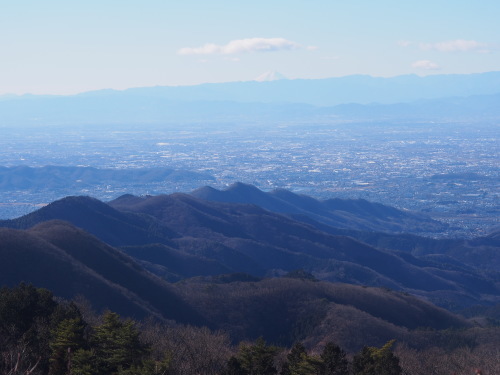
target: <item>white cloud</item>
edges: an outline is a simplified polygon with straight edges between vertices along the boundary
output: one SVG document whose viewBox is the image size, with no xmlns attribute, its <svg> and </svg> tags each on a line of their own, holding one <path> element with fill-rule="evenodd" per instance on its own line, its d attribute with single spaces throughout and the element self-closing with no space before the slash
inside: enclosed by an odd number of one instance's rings
<svg viewBox="0 0 500 375">
<path fill-rule="evenodd" d="M 429 60 L 421 60 L 414 62 L 411 66 L 414 68 L 429 70 L 436 70 L 440 69 L 440 66 L 437 64 Z"/>
<path fill-rule="evenodd" d="M 482 43 L 472 40 L 466 40 L 459 39 L 455 40 L 435 43 L 420 43 L 419 45 L 420 49 L 425 50 L 435 50 L 443 52 L 455 52 L 457 51 L 462 52 L 473 51 L 484 52 L 488 49 L 488 45 L 486 43 Z"/>
<path fill-rule="evenodd" d="M 264 52 L 297 49 L 302 48 L 302 46 L 292 41 L 287 40 L 283 38 L 248 38 L 246 39 L 234 40 L 224 45 L 218 45 L 211 43 L 206 44 L 200 47 L 189 47 L 181 48 L 176 52 L 180 55 L 200 55 L 221 54 L 226 55 L 250 52 Z"/>
<path fill-rule="evenodd" d="M 413 44 L 411 41 L 403 40 L 397 42 L 398 46 L 403 47 L 407 47 Z"/>
</svg>

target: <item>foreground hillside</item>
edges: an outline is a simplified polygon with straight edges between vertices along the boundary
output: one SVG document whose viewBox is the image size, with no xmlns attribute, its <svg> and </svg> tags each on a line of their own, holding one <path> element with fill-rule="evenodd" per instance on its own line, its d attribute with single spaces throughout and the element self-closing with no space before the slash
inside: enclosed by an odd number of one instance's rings
<svg viewBox="0 0 500 375">
<path fill-rule="evenodd" d="M 226 331 L 160 322 L 149 319 L 140 321 L 124 320 L 117 313 L 109 311 L 96 315 L 84 305 L 55 298 L 49 290 L 24 284 L 12 288 L 0 287 L 0 373 L 5 374 L 58 375 L 69 374 L 107 375 L 112 374 L 163 375 L 214 375 L 229 374 L 250 375 L 329 374 L 348 375 L 385 374 L 400 375 L 404 374 L 421 375 L 427 374 L 444 375 L 452 373 L 468 374 L 480 364 L 486 375 L 498 373 L 499 363 L 494 354 L 498 340 L 493 339 L 498 330 L 473 328 L 459 331 L 421 331 L 418 335 L 425 344 L 421 347 L 411 347 L 406 343 L 397 343 L 392 339 L 379 346 L 364 346 L 360 350 L 348 351 L 331 339 L 339 330 L 326 336 L 324 341 L 311 346 L 311 342 L 297 341 L 292 345 L 276 346 L 261 337 L 255 340 L 231 343 Z M 342 299 L 342 292 L 323 285 L 322 292 L 332 291 Z M 300 293 L 312 286 L 301 280 Z M 392 329 L 385 335 L 398 335 Z M 362 325 L 360 334 L 367 335 Z M 345 322 L 338 320 L 336 326 Z M 368 334 L 365 340 L 372 341 Z M 269 290 L 270 284 L 263 290 Z"/>
<path fill-rule="evenodd" d="M 423 327 L 435 330 L 470 327 L 469 322 L 445 310 L 406 294 L 399 293 L 384 289 L 309 280 L 295 276 L 251 281 L 239 281 L 242 275 L 228 275 L 223 278 L 219 277 L 187 280 L 176 284 L 176 289 L 194 306 L 202 306 L 204 317 L 215 326 L 231 333 L 232 337 L 239 340 L 248 339 L 254 340 L 261 336 L 274 343 L 289 345 L 294 342 L 304 340 L 312 347 L 318 347 L 323 342 L 334 341 L 350 351 L 360 350 L 360 343 L 365 342 L 379 346 L 392 339 L 409 342 L 416 346 L 423 346 L 417 330 Z"/>
</svg>

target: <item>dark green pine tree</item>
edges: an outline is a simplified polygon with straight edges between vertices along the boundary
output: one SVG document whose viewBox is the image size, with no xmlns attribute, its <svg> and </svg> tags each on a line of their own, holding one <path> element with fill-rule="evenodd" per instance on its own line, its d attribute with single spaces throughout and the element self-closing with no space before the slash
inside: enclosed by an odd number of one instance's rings
<svg viewBox="0 0 500 375">
<path fill-rule="evenodd" d="M 77 350 L 84 348 L 85 344 L 84 333 L 85 326 L 81 318 L 78 317 L 73 319 L 66 319 L 60 322 L 57 328 L 53 334 L 53 338 L 50 344 L 51 352 L 49 372 L 50 375 L 63 375 L 71 373 L 71 361 L 74 354 Z"/>
<path fill-rule="evenodd" d="M 391 340 L 381 348 L 371 347 L 364 347 L 361 352 L 355 355 L 353 359 L 353 375 L 402 375 L 402 370 L 399 364 L 399 359 L 392 353 L 391 348 L 395 340 Z"/>
<path fill-rule="evenodd" d="M 288 362 L 284 362 L 281 369 L 280 374 L 281 375 L 291 375 L 291 372 L 290 367 Z"/>
<path fill-rule="evenodd" d="M 72 357 L 71 370 L 71 375 L 96 375 L 101 374 L 99 364 L 95 355 L 95 352 L 91 349 L 78 349 Z"/>
<path fill-rule="evenodd" d="M 346 357 L 346 353 L 337 345 L 332 342 L 328 342 L 325 346 L 320 356 L 323 363 L 323 375 L 349 375 L 349 363 Z"/>
<path fill-rule="evenodd" d="M 240 361 L 235 357 L 233 356 L 228 360 L 227 365 L 225 371 L 224 370 L 223 375 L 247 375 L 247 372 L 243 369 Z"/>
<path fill-rule="evenodd" d="M 237 357 L 245 374 L 252 375 L 272 375 L 277 374 L 277 370 L 274 364 L 274 358 L 278 352 L 278 348 L 273 346 L 267 346 L 265 340 L 261 337 L 252 345 L 243 345 L 241 346 Z"/>
<path fill-rule="evenodd" d="M 109 312 L 104 315 L 102 325 L 96 327 L 93 339 L 97 356 L 101 359 L 108 373 L 116 372 L 119 369 L 128 368 L 135 364 L 144 356 L 146 349 L 139 341 L 139 334 L 135 326 L 133 321 L 129 320 L 122 322 L 118 314 Z"/>
<path fill-rule="evenodd" d="M 87 350 L 78 350 L 73 357 L 72 374 L 85 375 L 106 375 L 115 374 L 138 373 L 142 370 L 145 357 L 148 351 L 148 347 L 140 342 L 139 337 L 139 333 L 136 328 L 134 322 L 130 320 L 122 321 L 117 313 L 110 312 L 106 312 L 103 317 L 103 324 L 94 328 L 94 332 L 90 340 L 91 349 Z"/>
<path fill-rule="evenodd" d="M 288 365 L 288 366 L 291 372 L 297 367 L 303 359 L 303 355 L 307 355 L 306 350 L 302 343 L 298 342 L 293 345 L 293 346 L 290 351 L 291 352 L 287 355 Z"/>
<path fill-rule="evenodd" d="M 322 375 L 323 364 L 320 358 L 316 356 L 309 356 L 306 351 L 306 350 L 302 343 L 298 342 L 292 348 L 287 356 L 287 362 L 283 366 L 280 375 Z"/>
<path fill-rule="evenodd" d="M 291 369 L 291 375 L 321 375 L 323 372 L 323 363 L 319 357 L 315 356 L 310 356 L 305 353 L 301 353 L 301 360 L 295 367 Z"/>
</svg>

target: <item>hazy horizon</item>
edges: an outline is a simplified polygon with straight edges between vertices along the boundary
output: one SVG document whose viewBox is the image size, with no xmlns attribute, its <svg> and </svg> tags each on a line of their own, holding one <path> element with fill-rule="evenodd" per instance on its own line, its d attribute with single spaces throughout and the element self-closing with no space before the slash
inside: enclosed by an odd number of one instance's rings
<svg viewBox="0 0 500 375">
<path fill-rule="evenodd" d="M 137 87 L 194 85 L 208 83 L 251 81 L 270 71 L 276 71 L 290 79 L 319 79 L 362 74 L 377 77 L 392 77 L 401 75 L 466 74 L 500 70 L 500 26 L 497 21 L 500 4 L 491 0 L 478 3 L 443 1 L 438 3 L 426 1 L 411 4 L 395 1 L 339 3 L 321 0 L 313 3 L 277 0 L 272 2 L 256 1 L 247 4 L 218 0 L 208 3 L 199 1 L 171 2 L 148 0 L 142 2 L 92 1 L 77 3 L 50 0 L 45 2 L 23 1 L 4 4 L 0 16 L 0 32 L 3 48 L 0 63 L 0 94 L 45 94 L 66 95 L 104 89 L 120 90 Z"/>
</svg>

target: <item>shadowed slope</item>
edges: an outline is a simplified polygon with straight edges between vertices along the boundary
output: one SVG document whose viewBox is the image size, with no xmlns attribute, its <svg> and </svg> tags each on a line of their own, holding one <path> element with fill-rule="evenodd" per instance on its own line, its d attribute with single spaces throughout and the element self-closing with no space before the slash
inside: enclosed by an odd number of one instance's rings
<svg viewBox="0 0 500 375">
<path fill-rule="evenodd" d="M 134 311 L 134 315 L 153 314 L 183 322 L 199 322 L 199 316 L 177 296 L 165 282 L 147 272 L 130 257 L 66 222 L 58 221 L 49 221 L 38 225 L 27 231 L 19 231 L 6 229 L 2 230 L 9 241 L 2 242 L 2 247 L 13 263 L 12 271 L 6 270 L 11 284 L 26 280 L 51 289 L 57 294 L 66 297 L 72 297 L 76 294 L 83 294 L 98 307 L 109 307 L 119 312 L 132 310 L 126 305 L 132 303 L 140 307 Z M 126 298 L 113 303 L 113 295 L 117 295 L 117 291 Z M 99 288 L 94 279 L 101 280 L 107 287 Z M 31 270 L 27 274 L 23 267 L 23 262 Z M 26 242 L 25 237 L 37 246 L 31 246 Z M 82 268 L 85 272 L 73 272 Z M 16 241 L 21 241 L 20 250 Z M 89 273 L 94 278 L 88 278 Z"/>
<path fill-rule="evenodd" d="M 322 279 L 360 284 L 386 286 L 391 288 L 407 290 L 433 298 L 433 294 L 438 294 L 437 299 L 443 300 L 443 293 L 453 300 L 460 300 L 467 305 L 480 296 L 475 292 L 496 294 L 497 290 L 491 281 L 485 279 L 471 272 L 458 271 L 450 266 L 443 266 L 436 262 L 418 260 L 409 254 L 399 254 L 378 250 L 348 237 L 332 235 L 286 217 L 260 208 L 254 205 L 202 201 L 186 194 L 174 194 L 167 196 L 147 197 L 109 203 L 117 209 L 151 215 L 184 236 L 214 241 L 250 258 L 262 269 L 272 273 L 284 272 L 299 268 L 312 272 Z M 242 266 L 226 264 L 221 262 L 234 272 L 243 271 Z M 180 247 L 183 241 L 176 240 Z M 250 272 L 258 275 L 262 273 Z"/>
<path fill-rule="evenodd" d="M 27 229 L 42 222 L 55 219 L 67 221 L 79 227 L 96 236 L 107 243 L 114 246 L 129 245 L 138 245 L 153 242 L 169 244 L 169 239 L 178 235 L 165 226 L 158 225 L 158 222 L 144 215 L 136 215 L 117 211 L 108 205 L 94 198 L 82 196 L 76 197 L 67 197 L 56 201 L 34 212 L 16 219 L 0 221 L 0 226 L 21 229 Z"/>
<path fill-rule="evenodd" d="M 313 346 L 328 338 L 353 351 L 357 350 L 364 345 L 379 345 L 394 337 L 405 342 L 414 334 L 410 331 L 420 327 L 436 329 L 458 328 L 470 326 L 465 320 L 445 310 L 411 296 L 382 289 L 357 286 L 344 284 L 308 281 L 303 279 L 277 278 L 253 282 L 234 282 L 210 284 L 198 279 L 189 280 L 175 285 L 193 305 L 200 306 L 200 311 L 213 325 L 229 331 L 233 337 L 239 340 L 245 338 L 255 339 L 261 335 L 275 344 L 290 345 L 296 341 L 307 338 Z"/>
<path fill-rule="evenodd" d="M 58 201 L 34 213 L 6 223 L 22 226 L 57 216 L 61 219 L 71 220 L 73 225 L 80 226 L 103 241 L 120 245 L 150 271 L 168 280 L 176 280 L 197 275 L 212 275 L 221 273 L 246 272 L 256 276 L 281 275 L 292 270 L 303 269 L 324 280 L 356 284 L 387 287 L 398 290 L 404 290 L 427 298 L 451 309 L 458 309 L 479 303 L 494 303 L 498 298 L 498 287 L 494 282 L 494 278 L 445 257 L 434 257 L 430 254 L 422 258 L 418 258 L 407 252 L 381 250 L 343 235 L 333 235 L 310 225 L 250 204 L 225 203 L 205 201 L 186 194 L 137 197 L 128 195 L 106 204 L 87 197 L 72 197 Z M 56 244 L 69 250 L 79 248 L 80 242 L 64 237 L 66 242 Z M 136 293 L 142 293 L 129 284 L 124 284 Z M 92 268 L 99 269 L 99 264 L 93 264 Z M 176 238 L 169 238 L 172 233 L 176 234 Z M 54 241 L 59 241 L 60 236 L 56 235 Z M 162 312 L 165 307 L 157 306 Z"/>
<path fill-rule="evenodd" d="M 64 251 L 45 240 L 35 234 L 19 230 L 0 228 L 0 255 L 2 260 L 0 264 L 0 284 L 13 286 L 22 281 L 32 283 L 37 286 L 50 289 L 55 295 L 70 299 L 77 295 L 83 295 L 89 298 L 95 308 L 100 309 L 108 308 L 120 312 L 124 315 L 134 317 L 142 317 L 150 314 L 159 315 L 157 311 L 151 308 L 141 300 L 133 296 L 125 289 L 115 284 L 111 283 L 88 267 L 74 259 Z"/>
<path fill-rule="evenodd" d="M 274 212 L 285 214 L 295 220 L 312 225 L 319 230 L 335 235 L 350 236 L 377 248 L 409 252 L 415 256 L 431 256 L 435 262 L 450 266 L 459 263 L 463 269 L 489 270 L 496 271 L 500 266 L 500 244 L 498 232 L 494 232 L 488 236 L 469 240 L 453 239 L 436 239 L 414 235 L 422 231 L 429 232 L 444 230 L 445 225 L 423 215 L 401 210 L 388 206 L 359 199 L 331 199 L 323 201 L 281 189 L 266 193 L 253 186 L 237 183 L 222 191 L 207 187 L 200 188 L 190 194 L 210 201 L 225 202 L 252 203 Z"/>
<path fill-rule="evenodd" d="M 262 191 L 251 185 L 236 183 L 223 191 L 205 187 L 193 191 L 191 195 L 203 199 L 211 201 L 239 203 L 251 203 L 274 212 L 293 215 L 300 221 L 300 215 L 304 215 L 318 222 L 331 226 L 344 229 L 352 229 L 368 231 L 393 232 L 424 232 L 442 231 L 447 225 L 431 219 L 427 216 L 397 209 L 392 207 L 359 199 L 332 199 L 324 201 L 320 201 L 308 196 L 296 194 L 287 190 L 280 189 L 267 193 Z"/>
</svg>

